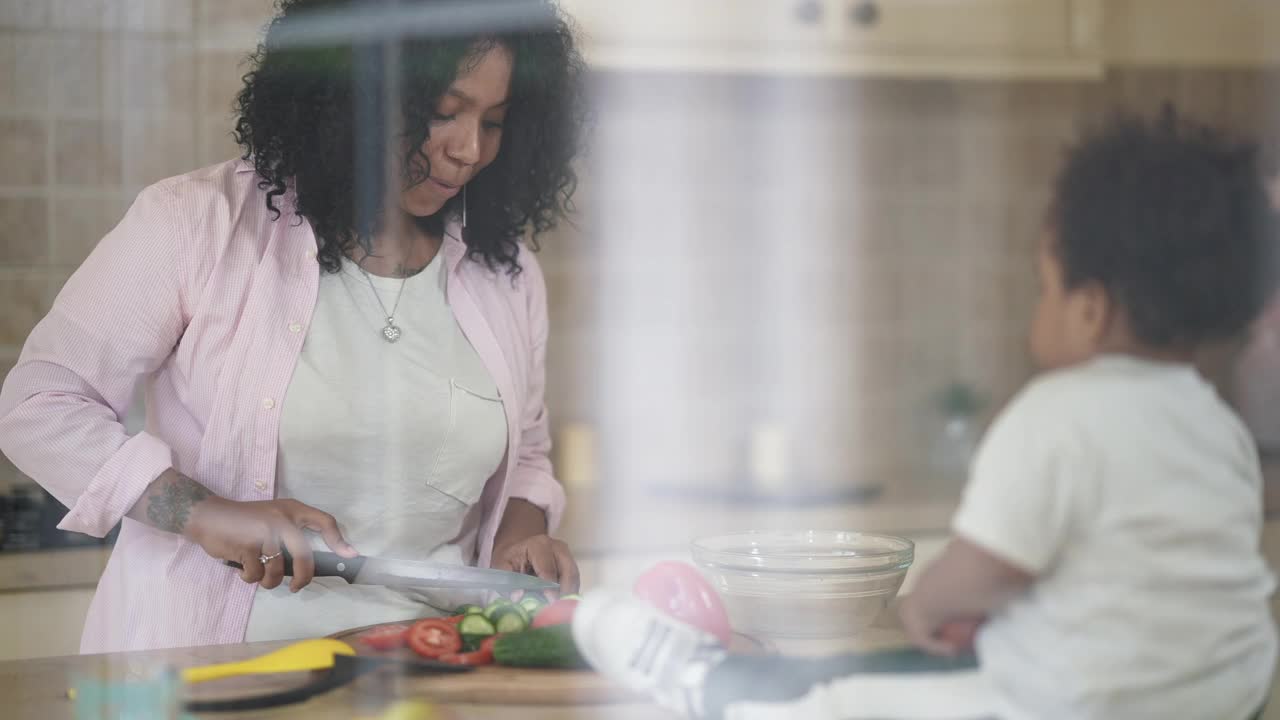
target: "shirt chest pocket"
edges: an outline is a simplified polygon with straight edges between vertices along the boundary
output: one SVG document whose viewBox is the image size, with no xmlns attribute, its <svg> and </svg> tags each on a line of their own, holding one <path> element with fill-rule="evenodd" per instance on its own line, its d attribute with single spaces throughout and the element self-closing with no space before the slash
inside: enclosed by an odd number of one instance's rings
<svg viewBox="0 0 1280 720">
<path fill-rule="evenodd" d="M 496 471 L 506 451 L 507 439 L 507 425 L 502 401 L 495 391 L 479 391 L 471 389 L 454 379 L 450 379 L 448 386 L 448 423 L 441 441 L 426 471 L 426 483 L 436 490 L 450 496 L 468 506 L 475 504 L 480 498 L 487 480 Z"/>
</svg>

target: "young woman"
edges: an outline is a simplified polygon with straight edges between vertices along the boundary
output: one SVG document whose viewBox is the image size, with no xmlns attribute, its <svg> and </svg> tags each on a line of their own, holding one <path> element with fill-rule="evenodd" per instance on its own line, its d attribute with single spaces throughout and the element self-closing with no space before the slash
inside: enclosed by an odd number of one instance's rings
<svg viewBox="0 0 1280 720">
<path fill-rule="evenodd" d="M 529 2 L 523 15 L 497 31 L 459 34 L 460 23 L 431 0 L 284 0 L 239 94 L 236 133 L 244 157 L 149 186 L 68 282 L 47 317 L 35 328 L 0 394 L 0 450 L 69 508 L 61 528 L 99 536 L 124 523 L 86 620 L 83 653 L 321 635 L 348 626 L 434 614 L 421 595 L 313 579 L 312 544 L 341 553 L 458 562 L 535 573 L 575 591 L 578 571 L 567 546 L 551 537 L 566 503 L 549 463 L 548 421 L 543 399 L 547 317 L 543 276 L 523 240 L 555 226 L 573 190 L 582 64 L 567 26 L 549 2 Z M 146 387 L 146 430 L 130 437 L 120 421 L 140 381 Z M 381 17 L 388 38 L 328 41 L 323 34 Z M 281 551 L 293 556 L 294 573 L 285 587 Z"/>
</svg>

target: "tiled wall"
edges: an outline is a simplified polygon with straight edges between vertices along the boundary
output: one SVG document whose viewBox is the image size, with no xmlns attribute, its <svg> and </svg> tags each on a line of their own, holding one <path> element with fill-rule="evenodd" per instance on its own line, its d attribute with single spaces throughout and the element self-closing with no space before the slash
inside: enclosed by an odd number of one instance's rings
<svg viewBox="0 0 1280 720">
<path fill-rule="evenodd" d="M 934 431 L 927 399 L 949 380 L 971 382 L 998 403 L 1028 375 L 1021 339 L 1034 291 L 1030 256 L 1048 181 L 1077 120 L 1114 105 L 1151 109 L 1169 97 L 1206 118 L 1242 128 L 1262 126 L 1270 96 L 1266 76 L 1249 71 L 1119 71 L 1101 83 L 791 80 L 600 75 L 592 83 L 600 105 L 595 141 L 580 196 L 580 224 L 546 239 L 542 258 L 551 290 L 550 402 L 557 424 L 583 422 L 616 436 L 636 421 L 629 446 L 652 456 L 664 448 L 701 473 L 738 472 L 744 439 L 779 373 L 825 358 L 798 388 L 824 400 L 829 425 L 814 428 L 807 441 L 825 448 L 847 445 L 815 468 L 891 481 L 922 473 L 920 449 Z M 266 21 L 270 0 L 0 0 L 0 372 L 4 372 L 65 279 L 145 184 L 235 155 L 229 110 L 255 30 Z M 680 377 L 679 406 L 655 407 L 670 383 L 642 402 L 613 385 L 626 364 L 608 361 L 631 347 L 664 348 L 673 341 L 696 363 L 655 365 L 653 378 Z M 665 437 L 637 423 L 676 415 Z M 783 331 L 785 349 L 757 323 L 767 321 Z M 759 289 L 781 276 L 793 284 L 764 294 Z M 793 305 L 762 303 L 761 297 L 791 297 Z M 0 484 L 14 473 L 1 466 Z"/>
<path fill-rule="evenodd" d="M 228 27 L 253 29 L 265 23 L 272 0 L 0 0 L 0 372 L 8 372 L 28 332 L 47 310 L 57 291 L 102 235 L 117 222 L 139 189 L 157 180 L 235 155 L 229 135 L 231 95 L 238 75 L 237 61 L 252 44 L 252 34 L 229 32 Z M 12 479 L 15 471 L 0 457 L 0 488 Z M 218 48 L 236 45 L 233 53 Z"/>
<path fill-rule="evenodd" d="M 603 474 L 626 485 L 651 484 L 748 490 L 753 439 L 762 425 L 779 429 L 793 483 L 837 490 L 861 484 L 958 488 L 964 463 L 935 463 L 942 423 L 931 401 L 948 382 L 970 383 L 987 398 L 987 412 L 999 407 L 1032 371 L 1023 345 L 1036 288 L 1031 264 L 1050 182 L 1065 146 L 1081 127 L 1113 108 L 1153 112 L 1167 100 L 1206 121 L 1258 134 L 1278 99 L 1264 72 L 1144 69 L 1116 71 L 1100 82 L 954 82 L 946 81 L 634 77 L 606 76 L 597 84 L 600 114 L 586 235 L 605 249 L 591 299 L 604 304 L 604 316 L 588 332 L 597 336 L 597 398 L 559 408 L 600 421 L 606 430 Z M 584 295 L 569 270 L 553 300 L 559 332 L 573 331 Z M 573 362 L 552 365 L 559 391 L 582 381 L 584 368 Z M 554 265 L 582 262 L 550 242 L 546 251 Z M 801 408 L 787 394 L 807 396 Z"/>
</svg>

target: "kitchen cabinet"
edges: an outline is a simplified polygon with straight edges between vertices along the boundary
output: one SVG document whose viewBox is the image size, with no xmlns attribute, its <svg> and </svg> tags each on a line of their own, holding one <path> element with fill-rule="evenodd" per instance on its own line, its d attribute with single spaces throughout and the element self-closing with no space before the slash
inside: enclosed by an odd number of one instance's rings
<svg viewBox="0 0 1280 720">
<path fill-rule="evenodd" d="M 0 634 L 0 661 L 18 659 L 78 654 L 81 632 L 94 591 L 92 587 L 43 591 L 0 592 L 0 616 L 5 624 L 5 631 Z"/>
<path fill-rule="evenodd" d="M 597 69 L 778 74 L 859 74 L 1006 77 L 1081 77 L 1101 74 L 1101 0 L 701 0 L 691 3 L 678 0 L 561 0 L 562 5 L 579 23 L 588 60 Z"/>
<path fill-rule="evenodd" d="M 1280 65 L 1280 3 L 1269 0 L 1106 0 L 1104 23 L 1105 54 L 1109 63 L 1120 65 L 1184 66 L 1201 67 L 1251 67 Z"/>
<path fill-rule="evenodd" d="M 86 547 L 48 551 L 0 553 L 0 616 L 6 624 L 4 633 L 0 633 L 0 660 L 74 654 L 78 652 L 81 631 L 96 585 L 109 556 L 110 548 Z"/>
</svg>

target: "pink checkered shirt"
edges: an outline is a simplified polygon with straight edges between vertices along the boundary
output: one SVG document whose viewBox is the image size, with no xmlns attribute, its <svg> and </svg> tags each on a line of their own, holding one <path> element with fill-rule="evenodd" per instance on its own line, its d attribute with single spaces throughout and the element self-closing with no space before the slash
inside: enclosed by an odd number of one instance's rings
<svg viewBox="0 0 1280 720">
<path fill-rule="evenodd" d="M 291 213 L 291 195 L 276 200 L 285 213 L 273 222 L 250 164 L 232 161 L 160 182 L 142 191 L 119 225 L 103 239 L 61 291 L 48 315 L 35 327 L 0 393 L 0 450 L 70 509 L 59 528 L 101 537 L 123 518 L 158 475 L 171 466 L 226 498 L 248 501 L 273 498 L 281 403 L 297 361 L 316 302 L 319 274 L 311 226 Z M 532 254 L 521 251 L 522 272 L 516 281 L 465 258 L 465 247 L 451 227 L 443 245 L 449 300 L 460 326 L 491 373 L 503 399 L 508 428 L 507 456 L 483 491 L 478 564 L 488 565 L 501 514 L 509 497 L 524 498 L 546 510 L 550 527 L 557 527 L 566 501 L 549 463 L 550 440 L 544 403 L 546 294 L 542 273 Z M 242 642 L 255 589 L 193 543 L 126 518 L 88 613 L 80 650 L 84 653 Z M 146 429 L 130 437 L 121 422 L 140 379 L 146 383 Z"/>
</svg>

